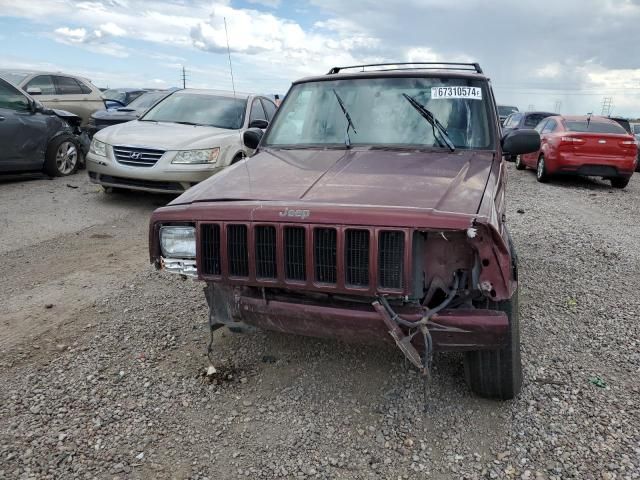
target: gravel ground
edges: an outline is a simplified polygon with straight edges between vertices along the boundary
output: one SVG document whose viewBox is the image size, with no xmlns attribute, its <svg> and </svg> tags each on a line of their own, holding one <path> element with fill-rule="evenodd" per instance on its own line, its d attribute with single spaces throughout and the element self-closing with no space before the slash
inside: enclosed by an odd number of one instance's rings
<svg viewBox="0 0 640 480">
<path fill-rule="evenodd" d="M 0 478 L 185 478 L 202 479 L 261 478 L 411 478 L 640 479 L 640 356 L 638 310 L 640 176 L 622 192 L 596 180 L 566 180 L 540 186 L 531 172 L 518 172 L 509 164 L 509 223 L 520 257 L 523 358 L 526 376 L 521 396 L 512 402 L 493 402 L 471 396 L 464 383 L 460 355 L 438 355 L 427 413 L 422 412 L 420 379 L 394 348 L 358 346 L 266 332 L 238 335 L 220 329 L 213 338 L 219 373 L 213 381 L 205 380 L 207 328 L 202 284 L 149 270 L 146 255 L 146 223 L 151 210 L 165 198 L 141 195 L 106 195 L 87 183 L 84 175 L 50 181 L 38 180 L 0 185 L 0 218 L 8 220 L 0 231 L 0 257 L 5 273 L 0 282 L 4 294 L 0 305 Z M 15 207 L 24 215 L 42 215 L 30 232 L 12 212 Z M 59 204 L 45 201 L 49 194 L 79 207 L 60 212 Z M 34 197 L 33 203 L 14 206 L 16 192 Z"/>
</svg>

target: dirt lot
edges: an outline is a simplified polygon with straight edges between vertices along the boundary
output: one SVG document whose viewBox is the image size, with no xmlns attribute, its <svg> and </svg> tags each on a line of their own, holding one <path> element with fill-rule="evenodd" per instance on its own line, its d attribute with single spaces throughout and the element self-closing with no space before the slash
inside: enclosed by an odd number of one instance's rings
<svg viewBox="0 0 640 480">
<path fill-rule="evenodd" d="M 84 173 L 65 179 L 11 179 L 0 183 L 0 358 L 0 478 L 266 478 L 533 478 L 640 479 L 640 297 L 640 177 L 634 177 L 626 191 L 612 190 L 607 183 L 594 180 L 567 180 L 546 185 L 536 183 L 533 172 L 517 172 L 510 163 L 508 221 L 520 256 L 522 331 L 525 382 L 522 395 L 514 401 L 501 403 L 474 398 L 464 385 L 461 356 L 438 355 L 428 413 L 422 413 L 421 382 L 394 348 L 357 346 L 264 332 L 240 335 L 218 330 L 213 341 L 222 376 L 213 383 L 202 379 L 208 333 L 202 284 L 151 271 L 147 259 L 147 222 L 150 212 L 170 198 L 132 193 L 107 195 L 88 183 Z"/>
</svg>

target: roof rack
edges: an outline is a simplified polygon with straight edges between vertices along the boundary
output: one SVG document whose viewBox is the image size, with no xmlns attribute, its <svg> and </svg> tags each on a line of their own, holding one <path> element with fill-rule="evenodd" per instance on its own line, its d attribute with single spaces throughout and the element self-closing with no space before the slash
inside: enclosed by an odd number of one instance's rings
<svg viewBox="0 0 640 480">
<path fill-rule="evenodd" d="M 364 72 L 366 67 L 401 67 L 399 68 L 394 68 L 378 69 L 373 71 L 411 70 L 418 70 L 422 69 L 433 70 L 451 70 L 474 71 L 480 74 L 483 73 L 482 69 L 478 63 L 439 62 L 403 62 L 399 63 L 390 63 L 368 64 L 339 67 L 333 67 L 326 75 L 330 75 L 336 74 L 347 69 L 360 69 Z"/>
</svg>

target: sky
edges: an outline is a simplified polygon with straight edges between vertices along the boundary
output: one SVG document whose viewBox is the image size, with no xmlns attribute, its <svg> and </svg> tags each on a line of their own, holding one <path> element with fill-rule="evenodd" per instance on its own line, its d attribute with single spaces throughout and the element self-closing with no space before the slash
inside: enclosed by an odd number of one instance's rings
<svg viewBox="0 0 640 480">
<path fill-rule="evenodd" d="M 295 78 L 326 73 L 333 66 L 381 62 L 420 61 L 478 61 L 492 81 L 498 103 L 570 114 L 601 113 L 604 98 L 612 97 L 612 114 L 640 118 L 640 0 L 377 0 L 81 0 L 0 0 L 0 68 L 52 70 L 83 75 L 101 87 L 146 87 L 163 88 L 181 85 L 181 67 L 187 69 L 187 87 L 231 90 L 231 83 L 225 26 L 226 21 L 236 89 L 244 92 L 285 93 Z"/>
</svg>

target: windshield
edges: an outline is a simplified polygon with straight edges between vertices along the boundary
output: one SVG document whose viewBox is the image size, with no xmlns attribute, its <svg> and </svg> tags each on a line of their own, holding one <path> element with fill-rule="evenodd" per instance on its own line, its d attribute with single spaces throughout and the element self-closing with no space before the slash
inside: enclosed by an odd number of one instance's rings
<svg viewBox="0 0 640 480">
<path fill-rule="evenodd" d="M 640 134 L 640 124 L 634 124 L 633 127 L 634 134 Z"/>
<path fill-rule="evenodd" d="M 627 134 L 627 133 L 622 127 L 615 123 L 592 121 L 588 122 L 586 121 L 567 121 L 565 122 L 567 130 L 572 132 L 595 133 Z"/>
<path fill-rule="evenodd" d="M 115 100 L 123 104 L 126 104 L 126 101 L 127 97 L 126 92 L 115 89 L 109 89 L 111 90 L 106 90 L 103 94 L 104 98 L 108 100 Z"/>
<path fill-rule="evenodd" d="M 543 113 L 539 114 L 533 114 L 526 116 L 525 120 L 524 121 L 524 126 L 529 128 L 533 128 L 537 125 L 544 119 L 550 116 L 554 115 L 555 114 L 547 113 Z"/>
<path fill-rule="evenodd" d="M 221 96 L 187 92 L 177 92 L 165 99 L 147 112 L 141 120 L 148 121 L 183 123 L 212 126 L 227 129 L 240 129 L 243 124 L 247 100 Z"/>
<path fill-rule="evenodd" d="M 145 93 L 135 99 L 128 105 L 130 108 L 144 110 L 142 109 L 147 109 L 154 105 L 157 102 L 169 94 L 169 92 L 151 92 Z"/>
<path fill-rule="evenodd" d="M 28 76 L 28 74 L 26 73 L 4 72 L 0 72 L 0 76 L 10 83 L 16 86 L 18 86 L 22 80 Z"/>
<path fill-rule="evenodd" d="M 389 77 L 383 78 L 346 79 L 303 83 L 293 86 L 267 134 L 264 144 L 268 146 L 345 146 L 348 120 L 340 105 L 340 98 L 355 128 L 349 130 L 350 145 L 387 146 L 410 146 L 446 148 L 439 133 L 406 98 L 411 97 L 441 123 L 454 146 L 463 149 L 478 149 L 489 148 L 492 142 L 489 128 L 486 99 L 488 95 L 483 82 L 464 78 L 410 78 Z"/>
<path fill-rule="evenodd" d="M 500 116 L 507 116 L 511 114 L 511 113 L 518 112 L 518 108 L 513 106 L 498 106 L 498 112 Z"/>
</svg>

